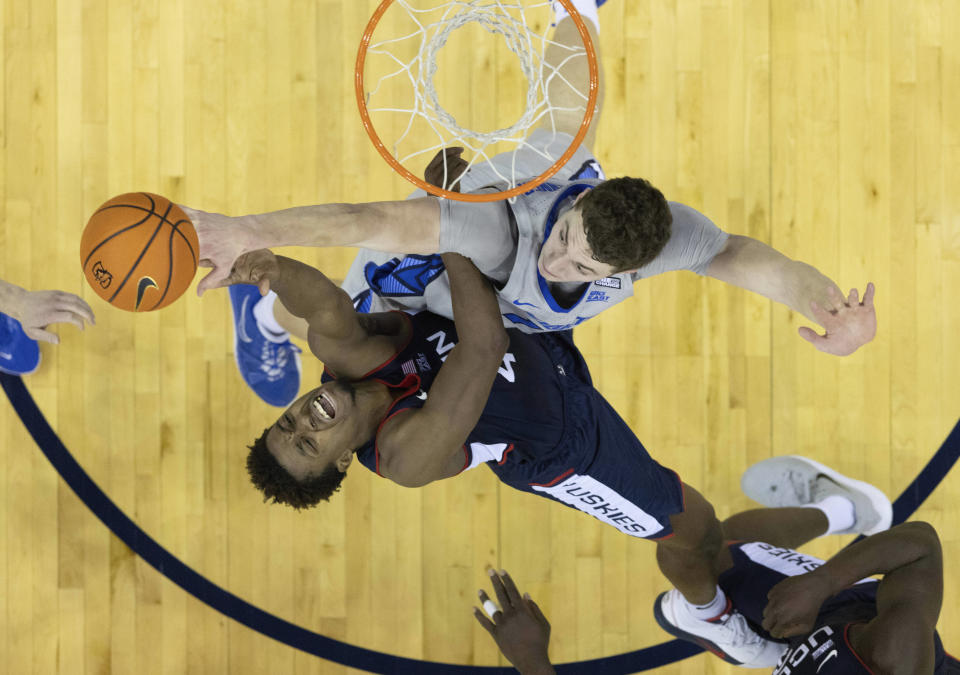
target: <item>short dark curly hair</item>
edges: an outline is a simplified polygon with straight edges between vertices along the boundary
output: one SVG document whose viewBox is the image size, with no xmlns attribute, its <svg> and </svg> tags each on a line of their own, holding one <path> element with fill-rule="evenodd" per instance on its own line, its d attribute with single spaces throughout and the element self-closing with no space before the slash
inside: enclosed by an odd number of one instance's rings
<svg viewBox="0 0 960 675">
<path fill-rule="evenodd" d="M 589 246 L 596 260 L 613 266 L 618 272 L 640 268 L 652 261 L 662 250 L 671 235 L 672 215 L 666 200 L 662 193 L 647 181 L 639 178 L 622 177 L 608 180 L 598 185 L 585 194 L 578 204 L 582 212 L 584 229 Z"/>
<path fill-rule="evenodd" d="M 252 484 L 263 492 L 267 501 L 289 505 L 298 510 L 315 506 L 322 500 L 326 501 L 338 490 L 346 473 L 339 470 L 332 461 L 319 475 L 310 477 L 303 481 L 298 481 L 285 469 L 279 463 L 266 446 L 266 437 L 270 429 L 268 427 L 249 449 L 246 465 Z"/>
</svg>

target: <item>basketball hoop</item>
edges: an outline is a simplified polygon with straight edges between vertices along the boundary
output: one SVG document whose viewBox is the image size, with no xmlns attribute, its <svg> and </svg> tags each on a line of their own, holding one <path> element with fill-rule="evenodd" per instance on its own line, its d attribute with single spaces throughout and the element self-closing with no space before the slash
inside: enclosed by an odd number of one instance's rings
<svg viewBox="0 0 960 675">
<path fill-rule="evenodd" d="M 467 202 L 484 202 L 509 199 L 534 189 L 559 171 L 573 155 L 585 137 L 594 114 L 599 86 L 599 73 L 595 50 L 584 22 L 569 0 L 559 0 L 575 23 L 584 48 L 575 49 L 560 45 L 572 53 L 558 65 L 544 64 L 543 55 L 547 44 L 559 44 L 531 32 L 521 0 L 433 0 L 433 7 L 426 9 L 412 8 L 409 0 L 382 0 L 364 30 L 355 64 L 355 94 L 364 128 L 379 153 L 396 172 L 418 187 L 436 196 Z M 501 35 L 518 58 L 528 84 L 526 108 L 520 119 L 510 127 L 487 133 L 462 128 L 440 104 L 433 83 L 437 52 L 443 47 L 452 31 L 470 22 L 477 22 L 488 32 Z M 500 142 L 514 145 L 513 153 L 522 148 L 533 148 L 524 140 L 540 121 L 554 111 L 570 110 L 551 105 L 546 86 L 555 77 L 559 77 L 584 100 L 582 123 L 568 147 L 544 172 L 531 180 L 530 176 L 504 175 L 494 169 L 507 189 L 483 193 L 461 193 L 431 185 L 404 166 L 403 162 L 454 145 L 465 146 L 475 153 L 467 168 L 491 158 L 485 148 Z M 385 80 L 401 75 L 414 86 L 414 102 L 410 108 L 394 107 L 368 108 L 370 98 Z M 418 28 L 411 35 L 371 44 L 372 35 L 384 14 L 394 2 L 405 10 Z M 406 128 L 391 151 L 381 139 L 371 119 L 371 112 L 399 113 L 407 116 Z M 372 91 L 366 91 L 364 75 L 368 52 L 386 55 L 398 68 L 378 80 Z M 401 156 L 398 149 L 416 119 L 425 122 L 437 141 Z M 582 57 L 588 59 L 589 85 L 586 95 L 577 89 L 558 72 L 568 60 Z M 389 51 L 399 42 L 420 39 L 415 57 L 407 63 Z M 425 25 L 417 16 L 428 12 L 443 12 L 439 20 Z M 534 41 L 540 41 L 540 52 L 536 53 Z M 538 2 L 535 7 L 549 6 L 550 2 Z M 548 160 L 555 159 L 536 150 Z M 465 172 L 452 181 L 457 183 Z"/>
</svg>

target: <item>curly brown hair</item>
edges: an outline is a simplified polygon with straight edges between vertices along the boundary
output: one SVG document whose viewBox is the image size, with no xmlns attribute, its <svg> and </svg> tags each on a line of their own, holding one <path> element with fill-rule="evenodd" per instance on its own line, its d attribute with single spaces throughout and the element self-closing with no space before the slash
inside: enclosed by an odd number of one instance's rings
<svg viewBox="0 0 960 675">
<path fill-rule="evenodd" d="M 646 180 L 638 178 L 623 177 L 611 179 L 601 183 L 585 194 L 578 204 L 582 211 L 583 225 L 587 240 L 595 259 L 614 267 L 618 272 L 640 268 L 653 260 L 661 251 L 670 237 L 672 220 L 672 215 L 664 195 Z"/>
<path fill-rule="evenodd" d="M 315 506 L 321 501 L 327 501 L 339 488 L 346 473 L 339 470 L 332 461 L 319 475 L 299 481 L 280 465 L 266 445 L 267 428 L 249 449 L 246 465 L 252 484 L 263 492 L 267 501 L 289 505 L 298 510 Z"/>
</svg>

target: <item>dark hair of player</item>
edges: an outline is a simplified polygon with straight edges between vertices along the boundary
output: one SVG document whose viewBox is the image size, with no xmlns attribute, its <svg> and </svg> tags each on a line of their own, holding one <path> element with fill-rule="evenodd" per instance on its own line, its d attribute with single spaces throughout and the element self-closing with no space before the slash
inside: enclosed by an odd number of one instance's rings
<svg viewBox="0 0 960 675">
<path fill-rule="evenodd" d="M 265 500 L 288 505 L 298 510 L 315 506 L 321 501 L 328 501 L 332 494 L 338 490 L 346 473 L 339 471 L 333 461 L 318 475 L 301 482 L 297 480 L 279 464 L 266 445 L 266 438 L 269 428 L 249 447 L 247 462 L 247 470 L 253 485 L 264 493 Z"/>
<path fill-rule="evenodd" d="M 624 177 L 608 180 L 598 185 L 584 195 L 579 204 L 582 210 L 584 231 L 591 250 L 598 261 L 611 265 L 618 271 L 637 269 L 652 261 L 662 250 L 670 236 L 672 220 L 672 215 L 663 194 L 644 179 Z"/>
</svg>

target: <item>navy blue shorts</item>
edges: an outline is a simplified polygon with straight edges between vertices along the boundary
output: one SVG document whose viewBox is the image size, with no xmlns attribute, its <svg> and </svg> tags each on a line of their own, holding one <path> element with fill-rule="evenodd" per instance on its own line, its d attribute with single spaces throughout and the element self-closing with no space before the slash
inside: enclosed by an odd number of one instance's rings
<svg viewBox="0 0 960 675">
<path fill-rule="evenodd" d="M 517 489 L 547 497 L 587 513 L 629 535 L 649 539 L 663 539 L 673 535 L 668 517 L 684 510 L 682 484 L 677 474 L 653 460 L 633 431 L 593 386 L 586 364 L 573 343 L 570 331 L 547 334 L 546 346 L 564 379 L 564 438 L 559 447 L 531 462 L 509 454 L 504 463 L 488 462 L 490 467 L 502 481 Z"/>
</svg>

